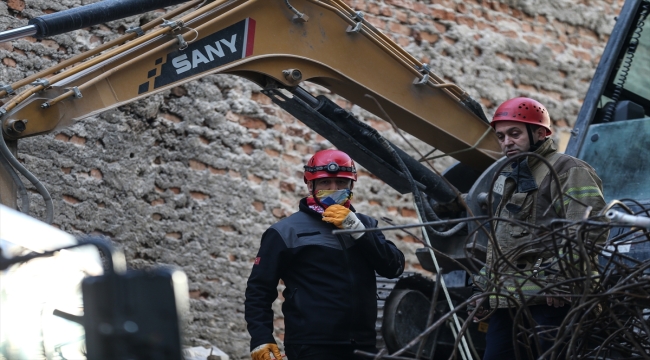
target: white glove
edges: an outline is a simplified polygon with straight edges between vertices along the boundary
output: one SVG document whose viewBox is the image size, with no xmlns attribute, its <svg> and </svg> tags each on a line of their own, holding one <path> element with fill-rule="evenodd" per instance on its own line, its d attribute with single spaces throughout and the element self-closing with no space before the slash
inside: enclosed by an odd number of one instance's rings
<svg viewBox="0 0 650 360">
<path fill-rule="evenodd" d="M 356 214 L 347 208 L 341 205 L 336 204 L 328 207 L 323 213 L 323 221 L 330 223 L 341 229 L 352 230 L 365 230 L 365 225 L 357 218 Z M 354 239 L 358 239 L 366 233 L 362 232 L 356 232 L 351 234 Z"/>
</svg>

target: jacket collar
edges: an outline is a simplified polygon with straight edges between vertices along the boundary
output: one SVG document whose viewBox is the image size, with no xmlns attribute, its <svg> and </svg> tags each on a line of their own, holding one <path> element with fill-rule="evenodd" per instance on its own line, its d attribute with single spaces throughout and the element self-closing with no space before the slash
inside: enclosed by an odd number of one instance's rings
<svg viewBox="0 0 650 360">
<path fill-rule="evenodd" d="M 537 185 L 531 169 L 534 169 L 538 166 L 544 166 L 538 158 L 531 157 L 527 157 L 518 163 L 512 162 L 509 166 L 505 168 L 502 174 L 508 178 L 513 180 L 517 185 L 517 193 L 527 193 L 538 189 L 538 185 Z M 541 156 L 546 157 L 550 154 L 557 151 L 557 149 L 552 139 L 546 139 L 544 142 L 534 153 L 541 155 Z"/>
</svg>

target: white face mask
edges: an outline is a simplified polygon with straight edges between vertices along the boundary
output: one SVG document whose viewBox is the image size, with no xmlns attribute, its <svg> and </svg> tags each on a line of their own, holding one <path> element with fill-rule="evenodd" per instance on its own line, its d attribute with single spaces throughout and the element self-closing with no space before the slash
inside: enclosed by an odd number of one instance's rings
<svg viewBox="0 0 650 360">
<path fill-rule="evenodd" d="M 336 204 L 342 205 L 346 202 L 352 198 L 352 193 L 350 189 L 343 189 L 341 190 L 321 190 L 317 191 L 316 196 L 319 201 L 324 205 L 328 206 Z"/>
</svg>

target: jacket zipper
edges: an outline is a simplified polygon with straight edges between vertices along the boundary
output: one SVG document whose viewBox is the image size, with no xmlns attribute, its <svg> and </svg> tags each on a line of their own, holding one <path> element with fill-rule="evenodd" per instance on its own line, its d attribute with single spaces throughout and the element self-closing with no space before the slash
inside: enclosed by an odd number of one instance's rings
<svg viewBox="0 0 650 360">
<path fill-rule="evenodd" d="M 354 289 L 356 289 L 356 283 L 353 276 L 347 247 L 345 246 L 345 242 L 340 234 L 336 236 L 341 246 L 343 252 L 345 264 L 347 269 L 347 273 L 350 280 L 350 293 L 352 297 L 352 301 L 353 305 L 348 310 L 349 318 L 354 320 L 354 310 L 357 308 L 358 296 L 355 296 Z M 355 341 L 352 331 L 352 320 L 349 324 L 348 332 L 351 343 Z"/>
</svg>

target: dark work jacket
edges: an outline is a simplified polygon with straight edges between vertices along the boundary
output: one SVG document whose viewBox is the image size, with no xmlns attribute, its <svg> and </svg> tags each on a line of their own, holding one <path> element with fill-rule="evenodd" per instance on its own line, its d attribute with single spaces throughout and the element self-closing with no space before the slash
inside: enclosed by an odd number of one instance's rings
<svg viewBox="0 0 650 360">
<path fill-rule="evenodd" d="M 286 288 L 283 292 L 284 302 L 282 307 L 285 325 L 285 344 L 346 344 L 375 345 L 375 325 L 377 310 L 377 294 L 375 272 L 384 277 L 393 278 L 402 274 L 404 267 L 404 255 L 379 232 L 366 233 L 356 241 L 350 235 L 333 235 L 334 225 L 322 221 L 322 215 L 307 206 L 306 199 L 301 199 L 299 211 L 273 225 L 263 234 L 260 249 L 247 284 L 245 306 L 245 317 L 251 338 L 250 349 L 266 343 L 274 343 L 272 302 L 278 297 L 277 287 L 279 279 L 283 280 Z M 378 221 L 366 215 L 355 213 L 367 229 L 376 227 Z"/>
</svg>

